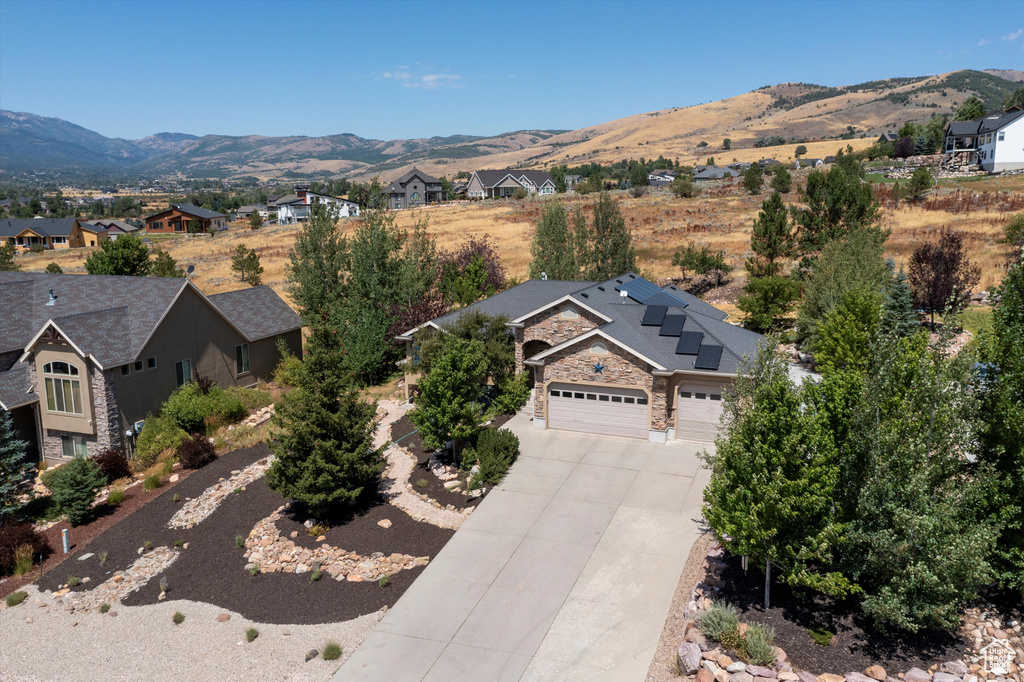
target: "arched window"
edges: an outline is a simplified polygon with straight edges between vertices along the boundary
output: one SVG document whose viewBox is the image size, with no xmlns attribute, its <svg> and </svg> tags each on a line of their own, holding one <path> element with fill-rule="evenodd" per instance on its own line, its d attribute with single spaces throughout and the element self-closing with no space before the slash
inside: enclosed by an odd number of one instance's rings
<svg viewBox="0 0 1024 682">
<path fill-rule="evenodd" d="M 590 347 L 590 354 L 596 354 L 601 355 L 608 354 L 608 349 L 605 343 L 601 342 L 594 342 Z"/>
<path fill-rule="evenodd" d="M 568 305 L 563 307 L 561 311 L 561 318 L 566 319 L 579 319 L 579 314 L 575 307 Z"/>
<path fill-rule="evenodd" d="M 79 368 L 66 362 L 54 361 L 43 365 L 43 370 L 47 405 L 48 411 L 75 414 L 83 414 L 83 409 L 80 380 L 66 377 L 79 377 Z"/>
</svg>

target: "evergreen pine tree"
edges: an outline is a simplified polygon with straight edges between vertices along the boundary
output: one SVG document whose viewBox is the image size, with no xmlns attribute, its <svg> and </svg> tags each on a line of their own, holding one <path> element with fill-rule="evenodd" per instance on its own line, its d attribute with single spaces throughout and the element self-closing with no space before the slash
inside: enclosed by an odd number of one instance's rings
<svg viewBox="0 0 1024 682">
<path fill-rule="evenodd" d="M 760 164 L 754 162 L 743 173 L 743 184 L 745 189 L 752 195 L 760 194 L 763 185 L 764 177 L 763 171 Z"/>
<path fill-rule="evenodd" d="M 746 313 L 745 325 L 756 331 L 766 331 L 773 327 L 779 319 L 790 310 L 799 293 L 799 288 L 796 282 L 782 274 L 795 253 L 795 238 L 786 208 L 779 193 L 775 192 L 762 203 L 762 209 L 754 223 L 751 239 L 751 247 L 756 256 L 747 259 L 744 265 L 751 275 L 737 306 Z"/>
<path fill-rule="evenodd" d="M 792 189 L 792 177 L 788 169 L 782 164 L 776 164 L 776 168 L 774 171 L 774 175 L 770 184 L 771 189 L 777 192 L 788 194 Z"/>
<path fill-rule="evenodd" d="M 551 201 L 545 205 L 531 244 L 532 259 L 529 268 L 529 278 L 540 279 L 542 273 L 546 273 L 547 279 L 562 280 L 576 280 L 579 276 L 567 214 L 561 203 L 557 201 Z"/>
<path fill-rule="evenodd" d="M 14 431 L 13 421 L 8 411 L 0 408 L 0 522 L 24 506 L 18 499 L 21 495 L 29 491 L 31 478 L 27 475 L 32 466 L 25 458 L 27 443 L 18 439 Z"/>
<path fill-rule="evenodd" d="M 383 463 L 380 451 L 373 446 L 375 403 L 366 402 L 341 371 L 341 348 L 335 336 L 310 337 L 307 354 L 298 372 L 298 386 L 280 401 L 273 419 L 279 434 L 272 448 L 277 457 L 266 475 L 267 486 L 285 496 L 299 502 L 317 519 L 331 519 L 365 495 L 374 492 Z"/>
<path fill-rule="evenodd" d="M 13 242 L 9 243 L 0 244 L 0 272 L 9 271 L 18 271 L 22 268 L 15 261 L 16 246 Z"/>
<path fill-rule="evenodd" d="M 616 203 L 607 192 L 602 192 L 593 207 L 594 215 L 589 253 L 590 257 L 588 266 L 585 277 L 596 282 L 636 270 L 636 256 L 630 233 Z"/>
<path fill-rule="evenodd" d="M 881 316 L 878 327 L 879 335 L 896 339 L 912 337 L 920 328 L 920 323 L 913 309 L 912 297 L 906 274 L 901 266 L 891 285 L 887 288 L 883 302 Z"/>
</svg>

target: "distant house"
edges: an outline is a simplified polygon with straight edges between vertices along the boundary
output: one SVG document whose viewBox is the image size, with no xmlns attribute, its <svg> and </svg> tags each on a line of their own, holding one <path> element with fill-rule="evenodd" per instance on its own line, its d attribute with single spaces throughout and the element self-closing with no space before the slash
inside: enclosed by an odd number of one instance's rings
<svg viewBox="0 0 1024 682">
<path fill-rule="evenodd" d="M 147 233 L 166 234 L 183 234 L 188 232 L 191 221 L 195 220 L 199 222 L 199 232 L 206 233 L 211 229 L 222 230 L 226 226 L 227 216 L 221 213 L 187 204 L 172 204 L 169 209 L 152 215 L 145 218 L 146 228 Z"/>
<path fill-rule="evenodd" d="M 835 158 L 837 158 L 833 155 L 828 155 L 830 156 L 826 156 L 823 160 L 824 164 L 832 164 L 835 162 Z"/>
<path fill-rule="evenodd" d="M 676 179 L 676 172 L 672 170 L 660 169 L 654 169 L 648 175 L 648 184 L 655 187 L 669 185 Z"/>
<path fill-rule="evenodd" d="M 108 239 L 115 240 L 120 236 L 124 234 L 129 234 L 138 232 L 141 228 L 135 226 L 125 221 L 117 220 L 94 220 L 87 223 L 99 228 L 106 229 L 107 233 Z"/>
<path fill-rule="evenodd" d="M 752 164 L 747 162 L 735 162 L 727 165 L 726 167 L 732 170 L 742 172 L 750 168 Z"/>
<path fill-rule="evenodd" d="M 283 196 L 276 201 L 276 208 L 278 216 L 278 224 L 291 224 L 307 220 L 314 201 L 327 204 L 333 207 L 337 213 L 337 218 L 359 216 L 359 207 L 357 203 L 313 192 L 306 186 L 297 186 L 295 194 Z"/>
<path fill-rule="evenodd" d="M 524 189 L 528 195 L 536 194 L 547 195 L 556 194 L 556 188 L 553 180 L 548 172 L 539 170 L 477 170 L 472 174 L 468 188 L 468 197 L 473 198 L 492 198 L 511 197 L 517 189 Z"/>
<path fill-rule="evenodd" d="M 728 167 L 724 168 L 720 168 L 712 166 L 707 166 L 702 170 L 695 173 L 693 179 L 696 181 L 702 181 L 719 180 L 727 178 L 739 177 L 742 171 Z"/>
<path fill-rule="evenodd" d="M 893 144 L 900 138 L 897 134 L 893 132 L 888 132 L 881 134 L 876 143 L 880 144 L 885 143 Z"/>
<path fill-rule="evenodd" d="M 237 219 L 242 220 L 248 219 L 252 213 L 256 213 L 265 219 L 269 216 L 268 206 L 261 204 L 257 204 L 255 205 L 249 205 L 241 206 L 236 212 Z"/>
<path fill-rule="evenodd" d="M 1003 112 L 995 112 L 971 121 L 955 121 L 946 124 L 943 166 L 949 168 L 962 168 L 975 167 L 991 172 L 997 172 L 1024 169 L 1024 110 L 1014 107 Z"/>
<path fill-rule="evenodd" d="M 756 163 L 763 168 L 768 166 L 775 165 L 779 164 L 780 162 L 773 158 L 762 158 Z"/>
<path fill-rule="evenodd" d="M 24 250 L 35 248 L 52 249 L 78 248 L 97 245 L 108 238 L 106 229 L 72 218 L 48 219 L 40 218 L 0 220 L 0 242 L 13 244 Z"/>
<path fill-rule="evenodd" d="M 794 163 L 794 169 L 809 168 L 818 168 L 824 165 L 825 162 L 822 159 L 808 158 L 806 159 L 797 159 Z"/>
<path fill-rule="evenodd" d="M 388 196 L 388 207 L 394 209 L 402 209 L 419 207 L 425 204 L 442 202 L 447 200 L 440 180 L 417 169 L 413 168 L 388 186 L 386 192 Z"/>
<path fill-rule="evenodd" d="M 585 181 L 584 175 L 572 174 L 570 175 L 566 175 L 564 179 L 567 193 L 574 193 L 578 184 Z"/>
<path fill-rule="evenodd" d="M 30 443 L 36 456 L 54 463 L 80 455 L 92 456 L 107 447 L 127 447 L 147 414 L 158 413 L 161 403 L 177 388 L 200 374 L 223 386 L 251 386 L 271 373 L 281 358 L 276 344 L 281 341 L 299 358 L 302 352 L 301 320 L 273 290 L 264 285 L 205 297 L 189 279 L 0 272 L 0 382 L 0 408 L 10 412 L 20 437 Z"/>
</svg>

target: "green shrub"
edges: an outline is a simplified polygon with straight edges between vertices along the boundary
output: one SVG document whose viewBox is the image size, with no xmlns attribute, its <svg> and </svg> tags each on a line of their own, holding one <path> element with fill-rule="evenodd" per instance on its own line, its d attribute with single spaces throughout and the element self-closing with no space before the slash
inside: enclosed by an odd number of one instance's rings
<svg viewBox="0 0 1024 682">
<path fill-rule="evenodd" d="M 259 565 L 255 565 L 250 568 L 248 572 L 251 577 L 255 577 L 255 576 L 259 575 L 260 571 Z"/>
<path fill-rule="evenodd" d="M 152 550 L 153 544 L 152 542 L 147 540 L 143 542 L 143 547 L 147 552 Z"/>
<path fill-rule="evenodd" d="M 204 394 L 201 382 L 193 381 L 184 385 L 171 394 L 162 407 L 162 414 L 169 417 L 183 430 L 189 433 L 206 433 L 207 422 L 234 423 L 243 420 L 248 414 L 248 410 L 238 395 L 231 393 L 216 385 L 212 386 Z"/>
<path fill-rule="evenodd" d="M 99 612 L 103 614 L 109 612 L 111 607 L 109 603 L 102 603 L 99 607 Z"/>
<path fill-rule="evenodd" d="M 297 385 L 298 379 L 298 374 L 302 368 L 302 361 L 295 355 L 289 354 L 281 359 L 273 373 L 273 378 L 275 382 L 283 386 L 293 387 Z"/>
<path fill-rule="evenodd" d="M 322 572 L 319 568 L 312 571 L 310 578 L 310 582 L 315 582 L 319 581 L 322 576 Z"/>
<path fill-rule="evenodd" d="M 124 489 L 117 487 L 118 488 L 113 488 L 109 491 L 107 499 L 107 505 L 116 507 L 121 504 L 124 498 Z"/>
<path fill-rule="evenodd" d="M 334 642 L 327 642 L 323 648 L 322 656 L 324 660 L 336 660 L 341 656 L 342 652 L 341 646 Z"/>
<path fill-rule="evenodd" d="M 153 474 L 145 478 L 143 482 L 143 489 L 147 491 L 155 490 L 161 487 L 161 480 L 159 475 Z"/>
<path fill-rule="evenodd" d="M 236 535 L 235 540 L 235 544 L 236 548 L 243 548 L 245 545 L 245 538 L 241 535 Z"/>
<path fill-rule="evenodd" d="M 224 389 L 225 394 L 232 400 L 236 399 L 244 405 L 247 410 L 252 411 L 273 404 L 273 398 L 270 392 L 256 387 L 245 388 L 232 386 Z"/>
<path fill-rule="evenodd" d="M 733 606 L 715 604 L 698 617 L 698 624 L 705 635 L 721 642 L 724 635 L 737 632 L 739 624 L 738 612 Z"/>
<path fill-rule="evenodd" d="M 167 476 L 171 475 L 173 471 L 173 466 L 174 466 L 172 461 L 165 461 L 163 464 L 162 475 Z"/>
<path fill-rule="evenodd" d="M 72 588 L 77 586 L 81 583 L 81 579 L 75 576 L 69 575 L 67 579 L 67 585 Z"/>
<path fill-rule="evenodd" d="M 184 544 L 184 540 L 180 539 L 178 539 L 174 541 L 174 547 L 179 548 L 183 546 Z"/>
<path fill-rule="evenodd" d="M 378 585 L 380 588 L 384 588 L 388 587 L 391 583 L 390 577 L 386 574 L 381 576 L 378 580 Z"/>
<path fill-rule="evenodd" d="M 172 502 L 177 503 L 180 501 L 180 497 L 179 497 L 178 493 L 174 493 L 172 500 Z"/>
<path fill-rule="evenodd" d="M 526 371 L 507 377 L 500 382 L 496 399 L 492 403 L 488 411 L 490 417 L 515 414 L 529 400 L 530 389 L 527 383 L 528 377 Z"/>
<path fill-rule="evenodd" d="M 476 477 L 480 481 L 495 484 L 500 483 L 519 453 L 519 438 L 509 430 L 489 427 L 482 430 L 477 439 L 476 451 L 479 462 L 480 470 Z"/>
<path fill-rule="evenodd" d="M 188 437 L 188 433 L 181 429 L 173 419 L 167 416 L 155 417 L 147 414 L 144 427 L 139 435 L 136 445 L 136 459 L 140 468 L 145 468 L 152 465 L 161 453 L 169 449 L 176 449 L 183 440 Z"/>
<path fill-rule="evenodd" d="M 817 645 L 825 647 L 830 645 L 834 635 L 834 633 L 824 628 L 816 628 L 808 631 L 809 636 Z"/>
<path fill-rule="evenodd" d="M 42 481 L 51 490 L 54 501 L 61 513 L 66 514 L 71 524 L 76 526 L 91 521 L 95 516 L 96 510 L 92 506 L 98 492 L 107 482 L 98 465 L 88 457 L 77 457 L 62 466 L 43 474 Z"/>
<path fill-rule="evenodd" d="M 756 665 L 765 666 L 773 665 L 775 661 L 774 640 L 774 629 L 759 623 L 750 623 L 744 637 L 744 645 L 747 655 L 748 662 Z"/>
<path fill-rule="evenodd" d="M 174 624 L 177 625 L 181 624 L 185 620 L 185 616 L 179 612 L 175 612 L 172 618 Z"/>
<path fill-rule="evenodd" d="M 7 596 L 5 602 L 8 607 L 13 607 L 23 602 L 27 597 L 27 592 L 23 591 L 17 591 Z"/>
<path fill-rule="evenodd" d="M 15 554 L 15 560 L 13 572 L 15 576 L 20 576 L 29 573 L 32 569 L 33 564 L 32 560 L 33 554 L 33 548 L 31 544 L 23 544 L 16 549 Z"/>
<path fill-rule="evenodd" d="M 248 642 L 252 642 L 259 636 L 259 632 L 255 627 L 251 627 L 246 630 L 246 639 Z"/>
<path fill-rule="evenodd" d="M 418 480 L 417 481 L 415 485 L 419 488 L 424 488 L 428 486 L 429 482 L 425 479 L 422 478 Z"/>
</svg>

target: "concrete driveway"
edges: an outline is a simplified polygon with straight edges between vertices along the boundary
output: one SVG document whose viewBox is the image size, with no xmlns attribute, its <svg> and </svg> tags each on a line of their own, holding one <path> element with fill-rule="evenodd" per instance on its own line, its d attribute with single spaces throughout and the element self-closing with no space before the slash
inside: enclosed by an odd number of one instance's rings
<svg viewBox="0 0 1024 682">
<path fill-rule="evenodd" d="M 602 680 L 621 682 L 643 682 L 654 653 L 677 583 L 698 530 L 703 487 L 710 477 L 695 454 L 704 446 L 681 442 L 658 444 L 618 438 L 535 429 L 522 413 L 507 424 L 521 438 L 521 455 L 502 485 L 494 489 L 334 677 L 333 682 L 364 680 L 395 682 Z"/>
</svg>

